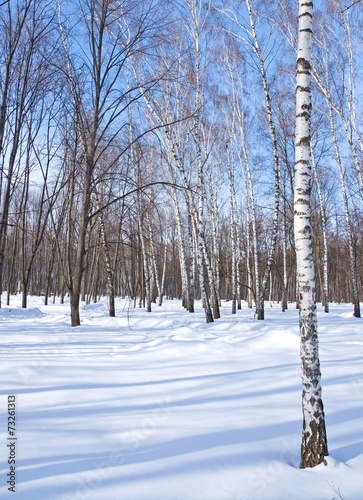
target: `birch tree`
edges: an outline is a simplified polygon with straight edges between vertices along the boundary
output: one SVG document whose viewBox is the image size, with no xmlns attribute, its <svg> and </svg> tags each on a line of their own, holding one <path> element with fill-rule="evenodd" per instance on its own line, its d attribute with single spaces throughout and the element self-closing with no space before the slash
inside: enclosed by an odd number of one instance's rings
<svg viewBox="0 0 363 500">
<path fill-rule="evenodd" d="M 329 311 L 329 298 L 328 275 L 328 246 L 327 239 L 326 218 L 321 188 L 320 185 L 319 177 L 317 173 L 313 151 L 311 147 L 311 152 L 312 166 L 314 178 L 317 187 L 319 204 L 320 215 L 322 227 L 323 237 L 323 242 L 324 254 L 323 258 L 324 278 L 324 288 L 323 292 L 324 300 L 324 310 L 327 314 Z"/>
<path fill-rule="evenodd" d="M 239 2 L 236 10 L 229 8 L 222 9 L 223 14 L 234 23 L 235 29 L 231 31 L 231 34 L 252 50 L 257 63 L 259 72 L 262 82 L 268 128 L 272 146 L 272 157 L 274 168 L 274 196 L 273 225 L 268 253 L 267 260 L 260 289 L 256 291 L 256 313 L 257 319 L 264 320 L 264 300 L 269 280 L 277 244 L 278 233 L 280 193 L 280 178 L 279 157 L 278 153 L 276 132 L 271 101 L 271 84 L 269 83 L 266 68 L 266 57 L 264 53 L 270 38 L 270 32 L 265 36 L 261 46 L 256 27 L 256 22 L 259 20 L 256 9 L 257 3 L 252 0 L 245 0 L 244 3 L 247 9 L 248 21 L 248 26 L 244 20 L 242 2 Z"/>
<path fill-rule="evenodd" d="M 318 341 L 315 290 L 315 279 L 312 249 L 311 211 L 310 206 L 312 177 L 311 172 L 310 146 L 311 134 L 311 71 L 313 4 L 300 0 L 299 4 L 298 47 L 296 69 L 296 119 L 295 142 L 295 175 L 294 210 L 295 242 L 297 266 L 297 279 L 299 286 L 299 320 L 301 340 L 300 345 L 300 352 L 301 360 L 303 426 L 301 453 L 301 468 L 313 467 L 324 461 L 325 457 L 328 453 L 321 384 L 321 376 L 318 349 Z"/>
<path fill-rule="evenodd" d="M 212 289 L 214 317 L 219 318 L 218 296 L 209 256 L 206 245 L 203 221 L 205 205 L 204 172 L 204 163 L 202 147 L 201 118 L 201 108 L 203 104 L 201 98 L 201 81 L 196 83 L 195 103 L 188 102 L 194 109 L 192 129 L 194 137 L 197 175 L 196 200 L 193 195 L 186 170 L 186 165 L 184 155 L 184 146 L 181 142 L 174 123 L 181 121 L 183 116 L 188 117 L 186 102 L 182 105 L 180 101 L 175 104 L 173 100 L 174 90 L 167 87 L 168 81 L 158 80 L 160 93 L 152 92 L 146 92 L 145 88 L 136 69 L 136 61 L 133 59 L 133 68 L 135 78 L 142 91 L 146 106 L 150 113 L 150 118 L 162 127 L 168 149 L 172 159 L 174 167 L 178 173 L 185 191 L 185 195 L 188 199 L 187 205 L 193 218 L 197 236 L 197 245 L 196 258 L 198 266 L 199 281 L 207 322 L 213 322 L 213 314 L 211 309 L 204 276 L 204 266 L 206 266 L 210 283 L 212 283 Z M 195 1 L 188 1 L 187 5 L 192 19 L 189 29 L 191 34 L 193 47 L 192 57 L 195 58 L 192 69 L 200 77 L 200 59 L 199 34 L 201 29 L 200 20 Z M 160 58 L 160 67 L 169 68 L 164 71 L 170 71 L 170 62 L 163 53 Z M 178 81 L 178 85 L 186 85 L 186 81 Z"/>
<path fill-rule="evenodd" d="M 230 233 L 231 241 L 232 263 L 231 275 L 232 277 L 232 314 L 236 314 L 237 288 L 237 269 L 238 261 L 236 262 L 237 253 L 236 246 L 238 243 L 236 240 L 236 222 L 234 200 L 234 165 L 231 166 L 231 155 L 229 149 L 228 142 L 226 145 L 227 162 L 228 172 L 229 185 L 230 217 Z"/>
</svg>

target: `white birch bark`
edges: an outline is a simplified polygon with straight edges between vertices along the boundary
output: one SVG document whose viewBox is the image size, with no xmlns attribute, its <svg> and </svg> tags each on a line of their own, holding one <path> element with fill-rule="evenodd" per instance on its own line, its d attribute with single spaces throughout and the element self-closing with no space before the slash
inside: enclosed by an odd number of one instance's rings
<svg viewBox="0 0 363 500">
<path fill-rule="evenodd" d="M 312 234 L 310 204 L 312 175 L 311 174 L 310 149 L 311 129 L 310 121 L 311 105 L 310 75 L 312 52 L 312 34 L 313 4 L 304 0 L 299 0 L 299 22 L 298 47 L 296 69 L 296 111 L 294 215 L 295 241 L 297 266 L 297 277 L 300 297 L 299 320 L 301 340 L 300 347 L 301 360 L 303 426 L 301 453 L 301 468 L 313 467 L 324 461 L 324 457 L 328 454 L 321 386 L 321 376 L 319 359 L 315 291 L 315 277 L 312 250 Z"/>
<path fill-rule="evenodd" d="M 241 307 L 241 271 L 240 267 L 241 261 L 240 234 L 240 231 L 238 211 L 238 207 L 236 197 L 236 193 L 235 186 L 233 186 L 233 199 L 235 218 L 236 245 L 236 263 L 237 285 L 237 307 L 240 311 Z"/>
<path fill-rule="evenodd" d="M 151 303 L 151 280 L 148 255 L 144 236 L 143 232 L 141 214 L 141 205 L 139 202 L 138 211 L 138 220 L 139 234 L 141 245 L 143 257 L 143 267 L 145 283 L 146 307 L 147 312 L 152 312 Z"/>
<path fill-rule="evenodd" d="M 173 184 L 171 187 L 172 196 L 174 207 L 174 213 L 176 224 L 178 240 L 178 248 L 180 267 L 181 276 L 182 284 L 182 300 L 183 306 L 188 309 L 189 297 L 189 287 L 188 272 L 185 251 L 184 241 L 182 231 L 182 227 L 180 211 L 175 184 L 176 180 L 175 174 L 172 170 L 171 161 L 171 156 L 169 159 L 169 167 L 171 178 Z"/>
<path fill-rule="evenodd" d="M 348 241 L 350 261 L 350 267 L 352 286 L 353 292 L 354 316 L 360 318 L 360 307 L 358 286 L 355 254 L 352 230 L 349 212 L 349 208 L 341 160 L 338 144 L 336 136 L 333 116 L 331 102 L 327 100 L 329 111 L 329 119 L 332 135 L 339 172 L 342 193 L 344 205 L 346 225 L 348 237 Z"/>
<path fill-rule="evenodd" d="M 137 220 L 143 260 L 143 270 L 140 271 L 141 277 L 140 309 L 144 299 L 143 294 L 144 286 L 145 284 L 146 306 L 147 312 L 152 312 L 151 303 L 151 274 L 150 272 L 148 255 L 143 231 L 142 216 L 142 210 L 143 210 L 140 191 L 138 191 L 135 196 L 136 200 L 137 214 Z M 135 187 L 136 186 L 140 187 L 139 171 L 136 164 L 133 143 L 134 138 L 133 133 L 133 127 L 131 111 L 131 103 L 128 108 L 129 118 L 129 137 L 131 146 L 130 149 L 130 158 Z"/>
<path fill-rule="evenodd" d="M 351 33 L 349 21 L 350 8 L 345 11 L 346 12 L 340 11 L 341 23 L 344 29 L 346 42 L 346 50 L 348 55 L 349 71 L 349 84 L 350 90 L 347 94 L 347 99 L 349 110 L 349 116 L 352 127 L 355 133 L 362 152 L 363 152 L 363 142 L 362 138 L 361 133 L 358 129 L 356 118 L 356 92 L 355 77 L 356 73 L 354 69 L 353 60 L 352 38 Z"/>
<path fill-rule="evenodd" d="M 206 322 L 213 322 L 213 314 L 211 309 L 204 278 L 204 249 L 205 243 L 204 238 L 204 234 L 202 226 L 203 221 L 200 215 L 203 216 L 203 179 L 200 175 L 203 171 L 203 162 L 200 161 L 198 172 L 198 205 L 196 206 L 193 198 L 184 168 L 183 158 L 179 151 L 179 144 L 175 137 L 175 132 L 171 126 L 165 124 L 171 121 L 169 116 L 167 120 L 157 107 L 152 105 L 152 101 L 148 96 L 140 80 L 135 68 L 134 61 L 131 59 L 132 66 L 135 78 L 143 96 L 146 105 L 151 114 L 159 124 L 163 126 L 167 144 L 170 149 L 173 159 L 178 170 L 185 190 L 185 195 L 188 199 L 188 205 L 195 224 L 195 229 L 197 236 L 197 244 L 196 253 L 197 259 L 199 280 L 203 305 L 205 310 Z"/>
<path fill-rule="evenodd" d="M 332 97 L 329 87 L 329 72 L 326 66 L 323 70 L 326 82 L 325 83 L 319 73 L 318 69 L 314 68 L 314 77 L 320 90 L 328 102 L 328 106 L 333 109 L 337 113 L 341 120 L 343 124 L 347 139 L 349 145 L 351 150 L 354 163 L 356 170 L 360 188 L 361 195 L 363 200 L 363 178 L 355 146 L 351 134 L 349 121 L 345 118 L 344 114 L 339 106 L 337 106 Z M 360 138 L 359 140 L 360 144 L 361 142 Z"/>
<path fill-rule="evenodd" d="M 269 247 L 267 265 L 262 282 L 262 286 L 259 295 L 256 295 L 257 305 L 257 319 L 264 320 L 264 298 L 275 254 L 277 243 L 279 224 L 280 181 L 280 172 L 276 133 L 273 118 L 270 95 L 264 61 L 262 55 L 258 41 L 253 18 L 252 6 L 250 0 L 246 0 L 249 16 L 251 28 L 251 32 L 254 42 L 254 49 L 259 61 L 260 68 L 263 84 L 269 128 L 273 149 L 274 163 L 275 185 L 275 193 L 274 210 L 273 227 L 270 248 Z"/>
<path fill-rule="evenodd" d="M 350 131 L 350 126 L 343 113 L 337 106 L 333 106 L 335 110 L 340 117 L 343 123 L 347 138 L 348 143 L 350 147 L 352 154 L 354 163 L 356 170 L 360 188 L 362 198 L 363 200 L 363 178 L 356 149 L 354 144 L 352 138 Z"/>
<path fill-rule="evenodd" d="M 253 253 L 254 257 L 254 276 L 255 278 L 254 295 L 256 310 L 258 306 L 257 302 L 260 295 L 260 288 L 258 244 L 257 231 L 256 208 L 252 178 L 245 140 L 243 116 L 240 125 L 241 140 L 243 155 L 243 160 L 242 166 L 244 164 L 246 172 L 242 169 L 246 191 L 246 198 L 249 209 L 249 218 L 251 222 L 252 228 Z M 250 270 L 250 266 L 248 264 L 249 274 L 248 272 L 249 281 L 248 285 L 250 290 L 252 282 Z M 250 247 L 250 240 L 248 237 L 248 244 Z"/>
<path fill-rule="evenodd" d="M 109 317 L 115 317 L 115 294 L 113 274 L 112 266 L 109 247 L 106 235 L 106 231 L 104 219 L 104 215 L 102 210 L 97 195 L 96 198 L 96 207 L 99 212 L 98 215 L 99 220 L 101 237 L 102 241 L 102 247 L 105 261 L 106 269 L 107 281 L 109 292 Z"/>
<path fill-rule="evenodd" d="M 168 230 L 167 230 L 165 238 L 164 249 L 164 253 L 163 268 L 161 282 L 161 289 L 158 302 L 158 306 L 162 305 L 163 298 L 165 291 L 165 280 L 166 272 L 167 256 L 167 252 L 168 244 L 167 246 L 168 238 Z"/>
<path fill-rule="evenodd" d="M 161 284 L 158 271 L 155 253 L 155 250 L 154 237 L 152 229 L 149 215 L 147 215 L 147 220 L 149 233 L 149 237 L 151 254 L 152 267 L 154 274 L 154 280 L 157 290 L 159 300 L 160 300 L 161 294 Z"/>
<path fill-rule="evenodd" d="M 327 238 L 326 221 L 323 201 L 320 184 L 316 169 L 314 155 L 311 147 L 312 170 L 313 168 L 314 179 L 317 187 L 319 203 L 321 222 L 322 226 L 324 255 L 323 259 L 324 275 L 324 309 L 325 313 L 329 313 L 329 297 L 328 274 L 328 249 Z"/>
<path fill-rule="evenodd" d="M 280 178 L 280 185 L 281 201 L 282 213 L 281 217 L 282 229 L 282 240 L 283 262 L 283 294 L 281 302 L 282 313 L 288 308 L 287 301 L 287 281 L 288 283 L 287 274 L 287 242 L 286 225 L 286 221 L 285 204 L 282 198 L 281 177 Z"/>
<path fill-rule="evenodd" d="M 356 112 L 355 73 L 353 65 L 353 52 L 351 42 L 351 37 L 349 21 L 348 21 L 350 9 L 349 9 L 344 12 L 340 10 L 340 14 L 341 24 L 344 30 L 345 36 L 345 46 L 344 48 L 348 56 L 348 78 L 343 78 L 344 94 L 345 94 L 349 113 L 347 120 L 345 117 L 341 107 L 335 106 L 334 108 L 342 120 L 352 154 L 358 177 L 362 197 L 363 199 L 363 180 L 361 168 L 359 161 L 357 152 L 353 140 L 351 132 L 352 127 L 354 131 L 362 152 L 363 152 L 363 142 L 356 123 Z"/>
<path fill-rule="evenodd" d="M 189 205 L 188 197 L 186 197 L 186 201 L 188 208 L 188 233 L 189 249 L 190 261 L 189 284 L 189 293 L 188 310 L 190 313 L 194 313 L 194 289 L 196 273 L 195 274 L 196 256 L 196 250 L 194 242 L 195 240 L 195 226 L 193 222 L 193 218 Z"/>
<path fill-rule="evenodd" d="M 217 203 L 218 195 L 217 188 L 218 182 L 216 167 L 215 168 L 213 174 L 210 168 L 209 162 L 206 162 L 207 177 L 208 181 L 210 199 L 211 237 L 212 244 L 211 261 L 211 265 L 215 283 L 216 293 L 215 299 L 220 306 L 220 280 L 219 273 L 220 265 L 219 242 L 219 220 L 218 201 Z M 207 152 L 205 149 L 204 153 L 205 159 L 207 156 Z M 214 176 L 214 182 L 212 181 Z"/>
<path fill-rule="evenodd" d="M 232 279 L 232 314 L 236 314 L 236 296 L 237 292 L 236 281 L 236 247 L 235 234 L 236 236 L 235 227 L 234 205 L 233 196 L 234 186 L 233 177 L 233 173 L 232 168 L 230 162 L 230 154 L 228 144 L 226 144 L 227 164 L 229 184 L 230 218 L 230 229 L 232 261 L 232 267 L 231 271 Z"/>
<path fill-rule="evenodd" d="M 247 226 L 246 233 L 246 257 L 247 279 L 247 286 L 248 284 L 247 293 L 247 300 L 248 308 L 252 309 L 252 295 L 251 290 L 252 282 L 251 278 L 250 261 L 250 218 L 249 213 L 250 213 L 248 205 L 248 197 L 246 192 L 246 209 L 247 213 L 246 226 Z"/>
<path fill-rule="evenodd" d="M 196 2 L 195 0 L 188 0 L 188 2 L 193 20 L 193 35 L 195 66 L 194 68 L 195 74 L 195 118 L 194 122 L 195 132 L 195 145 L 196 151 L 198 179 L 197 183 L 198 201 L 198 220 L 199 224 L 198 231 L 200 235 L 198 245 L 202 253 L 199 258 L 199 274 L 203 273 L 203 263 L 201 257 L 204 256 L 211 288 L 212 302 L 212 306 L 215 320 L 220 317 L 217 290 L 215 280 L 206 247 L 203 226 L 204 204 L 205 206 L 204 195 L 204 163 L 202 155 L 202 96 L 201 73 L 201 56 L 199 40 L 199 32 L 200 28 Z"/>
<path fill-rule="evenodd" d="M 186 195 L 188 198 L 188 205 L 194 220 L 197 237 L 197 249 L 196 253 L 197 255 L 198 273 L 202 299 L 204 305 L 207 323 L 213 322 L 213 315 L 211 310 L 204 277 L 204 262 L 205 254 L 204 249 L 206 248 L 203 229 L 202 226 L 202 220 L 199 216 L 203 216 L 203 203 L 199 203 L 199 209 L 195 207 L 194 201 L 191 193 L 189 187 L 185 173 L 183 164 L 177 152 L 177 148 L 170 137 L 168 140 L 173 153 L 174 159 L 182 179 Z M 208 268 L 208 261 L 207 266 Z"/>
</svg>

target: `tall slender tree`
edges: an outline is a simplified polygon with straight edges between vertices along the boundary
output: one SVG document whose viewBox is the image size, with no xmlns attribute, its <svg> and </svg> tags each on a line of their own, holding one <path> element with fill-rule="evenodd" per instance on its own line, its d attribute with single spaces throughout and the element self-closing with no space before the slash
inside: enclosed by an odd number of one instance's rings
<svg viewBox="0 0 363 500">
<path fill-rule="evenodd" d="M 302 395 L 303 427 L 301 451 L 301 468 L 313 467 L 324 461 L 324 457 L 328 454 L 325 420 L 322 397 L 320 363 L 319 364 L 314 265 L 312 251 L 312 234 L 310 201 L 311 195 L 312 177 L 310 151 L 311 131 L 311 76 L 313 4 L 304 0 L 299 0 L 298 47 L 296 69 L 296 112 L 294 216 L 296 256 L 297 264 L 297 278 L 299 286 L 299 320 L 301 340 L 300 349 L 302 368 Z"/>
</svg>

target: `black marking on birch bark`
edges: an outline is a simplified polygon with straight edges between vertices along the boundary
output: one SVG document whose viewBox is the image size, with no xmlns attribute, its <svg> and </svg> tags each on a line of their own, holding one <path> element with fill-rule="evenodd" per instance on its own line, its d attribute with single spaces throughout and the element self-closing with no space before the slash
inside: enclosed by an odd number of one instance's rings
<svg viewBox="0 0 363 500">
<path fill-rule="evenodd" d="M 306 146 L 310 146 L 311 136 L 306 136 L 308 137 L 302 137 L 298 143 L 296 145 L 297 147 Z"/>
<path fill-rule="evenodd" d="M 309 104 L 304 104 L 300 107 L 303 109 L 311 110 L 312 109 L 312 105 L 311 103 Z"/>
<path fill-rule="evenodd" d="M 295 165 L 301 164 L 308 165 L 310 164 L 308 160 L 301 160 L 303 159 L 295 161 Z"/>
<path fill-rule="evenodd" d="M 303 14 L 299 15 L 299 18 L 304 16 L 308 16 L 312 18 L 312 14 L 309 12 L 304 12 Z"/>
<path fill-rule="evenodd" d="M 300 32 L 307 32 L 312 33 L 312 30 L 309 28 L 305 29 L 301 29 Z"/>
<path fill-rule="evenodd" d="M 305 3 L 302 3 L 301 6 L 304 7 L 302 6 L 309 7 L 313 7 L 313 2 L 309 2 Z"/>
<path fill-rule="evenodd" d="M 297 92 L 310 92 L 310 87 L 307 87 L 297 86 L 296 89 Z"/>
<path fill-rule="evenodd" d="M 310 118 L 310 113 L 309 113 L 305 111 L 296 115 L 296 118 L 305 118 L 305 119 L 307 122 Z"/>
<path fill-rule="evenodd" d="M 300 66 L 303 68 L 301 69 L 309 70 L 311 69 L 311 65 L 310 65 L 309 61 L 308 61 L 304 58 L 299 58 L 296 63 L 296 67 Z"/>
</svg>

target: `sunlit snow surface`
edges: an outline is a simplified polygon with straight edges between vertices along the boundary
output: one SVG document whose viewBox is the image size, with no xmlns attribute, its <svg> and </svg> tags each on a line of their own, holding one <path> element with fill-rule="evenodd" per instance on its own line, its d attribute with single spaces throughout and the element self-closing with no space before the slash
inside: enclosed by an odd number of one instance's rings
<svg viewBox="0 0 363 500">
<path fill-rule="evenodd" d="M 230 303 L 223 301 L 221 319 L 207 325 L 199 302 L 195 314 L 186 313 L 178 300 L 170 301 L 148 313 L 125 300 L 116 303 L 117 318 L 107 317 L 107 300 L 81 307 L 82 327 L 70 328 L 69 303 L 44 306 L 44 298 L 29 297 L 29 310 L 22 310 L 19 295 L 0 310 L 1 405 L 0 436 L 1 477 L 0 498 L 13 498 L 7 488 L 7 395 L 17 395 L 16 500 L 330 500 L 334 499 L 363 500 L 363 319 L 353 318 L 351 305 L 331 304 L 331 313 L 325 314 L 319 305 L 318 314 L 323 393 L 330 455 L 326 464 L 307 470 L 299 470 L 301 426 L 301 395 L 298 318 L 294 303 L 285 314 L 276 303 L 272 309 L 266 301 L 266 321 L 257 321 L 244 302 L 241 311 L 232 317 Z"/>
</svg>

